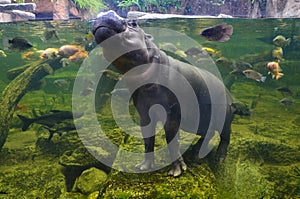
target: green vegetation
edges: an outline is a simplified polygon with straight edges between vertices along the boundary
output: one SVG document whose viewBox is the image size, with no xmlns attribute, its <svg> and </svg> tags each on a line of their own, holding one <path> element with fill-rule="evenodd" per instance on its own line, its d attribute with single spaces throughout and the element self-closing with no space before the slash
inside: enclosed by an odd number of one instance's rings
<svg viewBox="0 0 300 199">
<path fill-rule="evenodd" d="M 167 13 L 169 8 L 173 8 L 176 10 L 181 10 L 181 1 L 179 0 L 123 0 L 117 4 L 118 7 L 122 7 L 128 9 L 128 7 L 136 5 L 141 11 L 148 11 L 155 10 L 155 9 L 160 12 Z"/>
<path fill-rule="evenodd" d="M 82 9 L 91 9 L 97 11 L 98 11 L 99 8 L 104 8 L 106 7 L 103 1 L 104 0 L 71 0 L 71 2 L 72 2 L 77 6 Z"/>
<path fill-rule="evenodd" d="M 101 8 L 106 8 L 105 2 L 102 0 L 69 0 L 71 4 L 73 4 L 77 7 L 81 9 L 89 9 L 97 11 Z M 23 0 L 17 0 L 17 3 L 24 3 L 27 1 Z M 40 0 L 33 0 L 33 2 L 37 2 Z M 57 1 L 59 0 L 50 0 L 53 2 Z"/>
</svg>

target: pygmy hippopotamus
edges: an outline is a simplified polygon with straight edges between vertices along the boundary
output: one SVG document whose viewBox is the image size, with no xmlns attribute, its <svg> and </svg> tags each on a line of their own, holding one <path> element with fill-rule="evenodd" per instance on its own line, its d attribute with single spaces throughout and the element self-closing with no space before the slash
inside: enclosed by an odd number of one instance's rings
<svg viewBox="0 0 300 199">
<path fill-rule="evenodd" d="M 220 142 L 216 154 L 216 159 L 220 160 L 224 158 L 226 154 L 230 139 L 231 129 L 231 124 L 233 117 L 233 111 L 231 107 L 232 99 L 221 80 L 209 72 L 175 59 L 167 55 L 154 44 L 152 36 L 144 32 L 135 21 L 130 21 L 120 17 L 113 11 L 99 13 L 94 22 L 92 31 L 95 37 L 96 42 L 103 48 L 103 54 L 106 60 L 110 62 L 123 74 L 127 74 L 124 80 L 128 88 L 132 93 L 132 99 L 135 106 L 140 117 L 140 122 L 145 148 L 145 155 L 144 160 L 140 164 L 136 165 L 137 169 L 144 171 L 150 170 L 154 168 L 154 155 L 155 129 L 157 122 L 162 121 L 165 132 L 168 148 L 172 162 L 172 167 L 168 175 L 179 176 L 187 167 L 180 152 L 179 133 L 179 129 L 196 134 L 201 135 L 201 137 L 193 147 L 193 151 L 197 157 L 203 157 L 211 150 L 208 150 L 208 143 L 217 131 L 220 135 Z M 147 82 L 142 85 L 141 82 Z"/>
</svg>

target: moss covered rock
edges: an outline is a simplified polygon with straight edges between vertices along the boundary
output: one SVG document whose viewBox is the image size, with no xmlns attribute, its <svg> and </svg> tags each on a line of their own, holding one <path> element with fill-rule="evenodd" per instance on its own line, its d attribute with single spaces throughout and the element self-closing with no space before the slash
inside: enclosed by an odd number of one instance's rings
<svg viewBox="0 0 300 199">
<path fill-rule="evenodd" d="M 98 190 L 98 189 L 105 181 L 107 177 L 107 174 L 103 171 L 93 167 L 84 171 L 83 171 L 79 178 L 77 180 L 75 186 L 77 190 L 84 194 L 90 194 Z"/>
</svg>

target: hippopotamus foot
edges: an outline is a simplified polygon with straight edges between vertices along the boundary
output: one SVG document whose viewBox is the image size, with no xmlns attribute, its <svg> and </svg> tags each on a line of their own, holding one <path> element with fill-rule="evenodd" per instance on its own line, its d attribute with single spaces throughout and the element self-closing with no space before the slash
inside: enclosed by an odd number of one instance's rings
<svg viewBox="0 0 300 199">
<path fill-rule="evenodd" d="M 155 165 L 153 160 L 145 159 L 144 161 L 136 165 L 135 168 L 141 171 L 147 171 L 151 170 L 155 168 Z"/>
<path fill-rule="evenodd" d="M 215 159 L 216 163 L 222 163 L 225 159 L 227 154 L 227 150 L 229 142 L 230 141 L 226 142 L 228 141 L 221 141 L 219 145 L 217 150 Z"/>
<path fill-rule="evenodd" d="M 186 170 L 187 168 L 187 166 L 184 161 L 182 157 L 181 157 L 172 164 L 172 168 L 168 173 L 168 175 L 170 175 L 174 177 L 176 177 L 182 174 L 182 172 Z"/>
</svg>

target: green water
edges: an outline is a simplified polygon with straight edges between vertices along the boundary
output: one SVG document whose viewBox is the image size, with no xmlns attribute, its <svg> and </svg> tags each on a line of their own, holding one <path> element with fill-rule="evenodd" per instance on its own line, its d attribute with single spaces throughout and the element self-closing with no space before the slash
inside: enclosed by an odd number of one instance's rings
<svg viewBox="0 0 300 199">
<path fill-rule="evenodd" d="M 300 41 L 293 38 L 300 35 L 300 19 L 169 19 L 167 20 L 152 20 L 141 22 L 140 27 L 149 27 L 166 28 L 177 31 L 193 39 L 203 46 L 211 48 L 219 52 L 211 57 L 215 60 L 222 56 L 232 60 L 249 62 L 255 70 L 268 77 L 265 82 L 258 82 L 241 75 L 233 78 L 229 73 L 233 70 L 230 65 L 217 65 L 223 80 L 228 87 L 235 100 L 250 105 L 257 100 L 251 116 L 235 116 L 232 126 L 231 142 L 226 160 L 216 169 L 212 166 L 209 156 L 200 164 L 196 164 L 187 159 L 189 170 L 178 178 L 166 177 L 167 168 L 152 173 L 138 174 L 124 173 L 113 170 L 108 173 L 107 181 L 101 185 L 100 191 L 101 197 L 108 198 L 264 198 L 300 198 L 300 147 L 299 143 L 300 131 Z M 21 99 L 12 119 L 7 140 L 0 153 L 0 198 L 85 198 L 90 194 L 89 198 L 94 198 L 99 192 L 83 193 L 77 187 L 67 191 L 65 180 L 62 169 L 69 170 L 58 163 L 68 151 L 74 151 L 82 146 L 76 131 L 70 131 L 61 135 L 55 134 L 50 142 L 46 141 L 50 134 L 38 124 L 31 125 L 25 132 L 21 130 L 21 122 L 17 114 L 29 117 L 34 117 L 34 111 L 37 115 L 48 114 L 52 110 L 72 111 L 72 86 L 80 67 L 79 63 L 71 63 L 66 67 L 61 68 L 43 78 L 41 86 L 38 90 L 28 91 L 25 96 Z M 58 48 L 66 44 L 75 44 L 74 38 L 85 38 L 92 25 L 85 21 L 74 20 L 52 22 L 58 33 L 60 39 L 52 38 L 47 41 L 42 41 L 43 34 L 46 27 L 45 22 L 27 22 L 0 24 L 2 36 L 10 39 L 16 36 L 23 36 L 35 47 L 24 52 L 12 52 L 2 47 L 8 57 L 0 57 L 0 93 L 12 82 L 7 77 L 7 71 L 28 64 L 36 63 L 41 57 L 26 59 L 21 55 L 30 51 L 43 50 L 47 48 Z M 130 150 L 133 145 L 138 145 L 139 151 L 143 149 L 142 141 L 131 138 L 124 142 L 125 133 L 114 123 L 109 111 L 110 107 L 107 103 L 99 117 L 105 130 L 114 143 L 121 145 L 126 149 Z M 272 56 L 272 51 L 275 47 L 272 41 L 278 34 L 292 39 L 291 44 L 283 47 L 283 56 L 285 60 L 279 63 L 285 76 L 277 80 L 267 74 L 266 63 L 276 60 Z M 204 28 L 218 24 L 224 22 L 233 25 L 234 32 L 229 41 L 223 43 L 207 41 L 198 35 Z M 192 46 L 170 37 L 165 42 L 173 43 L 178 50 L 185 50 Z M 278 87 L 286 87 L 292 91 L 292 96 L 277 91 Z M 68 88 L 55 85 L 55 80 L 65 80 L 68 84 Z M 284 105 L 279 102 L 283 97 L 292 100 L 292 105 Z M 82 163 L 89 160 L 81 158 L 80 153 L 77 161 Z M 84 170 L 74 171 L 74 176 Z M 96 162 L 91 165 L 101 167 Z M 153 40 L 160 46 L 159 40 Z M 162 141 L 158 141 L 158 145 L 163 145 Z"/>
</svg>

